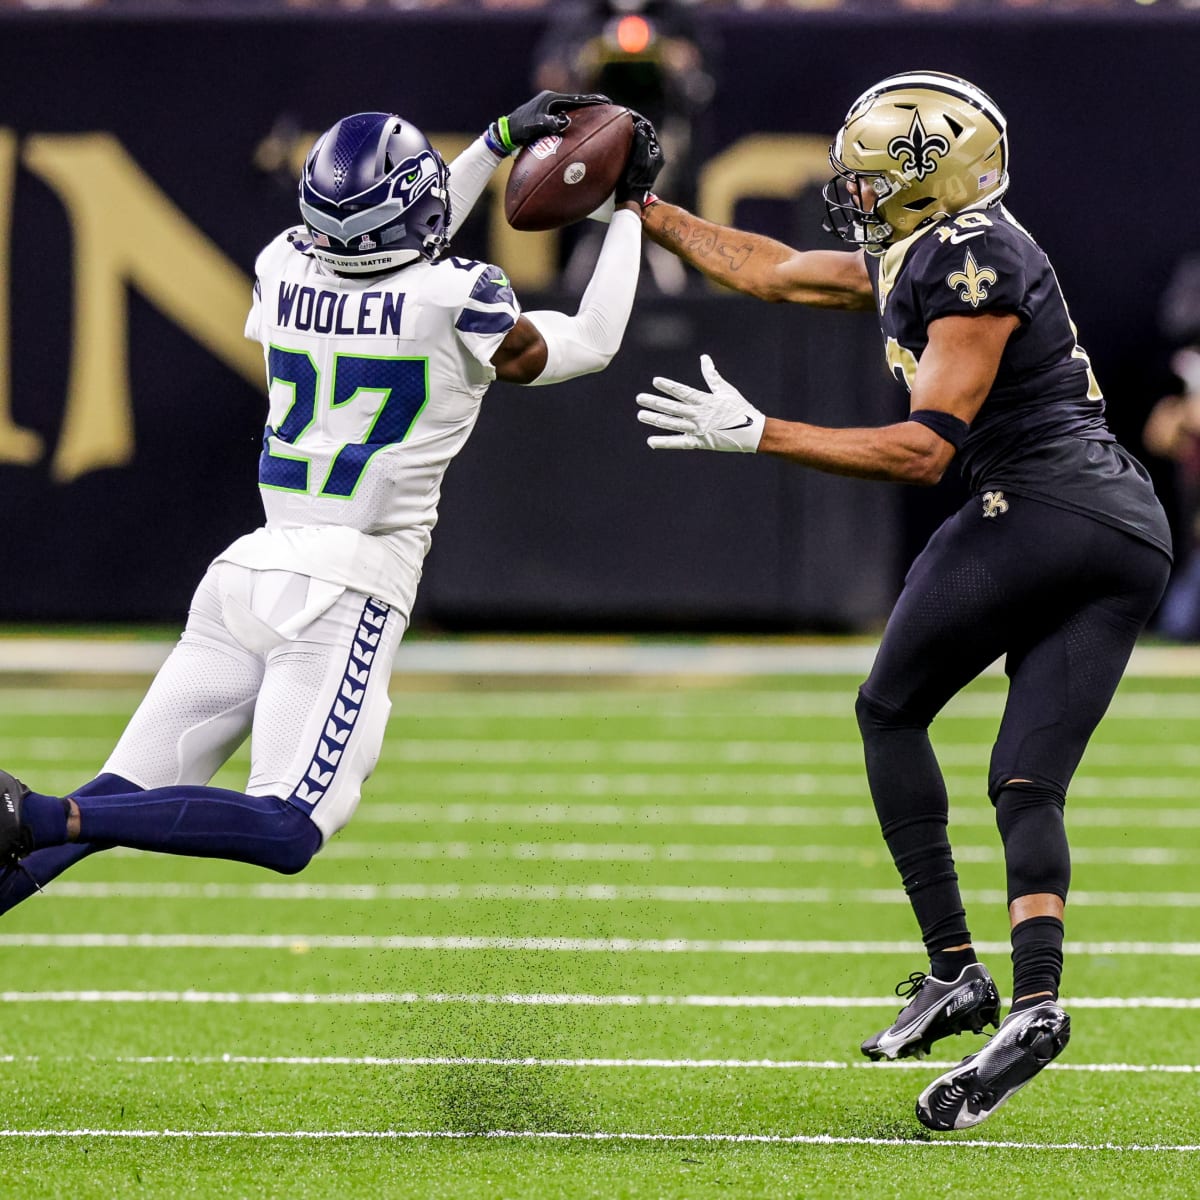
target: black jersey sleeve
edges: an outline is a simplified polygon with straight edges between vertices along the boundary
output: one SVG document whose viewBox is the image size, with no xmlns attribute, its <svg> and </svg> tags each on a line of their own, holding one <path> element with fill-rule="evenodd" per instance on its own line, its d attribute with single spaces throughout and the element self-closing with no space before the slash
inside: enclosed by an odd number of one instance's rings
<svg viewBox="0 0 1200 1200">
<path fill-rule="evenodd" d="M 918 262 L 914 287 L 925 326 L 943 316 L 999 312 L 1015 313 L 1024 324 L 1033 316 L 1030 300 L 1030 265 L 1024 239 L 1009 226 L 990 222 L 983 214 L 970 213 L 938 227 L 928 237 Z M 960 224 L 967 216 L 975 221 L 965 226 Z"/>
</svg>

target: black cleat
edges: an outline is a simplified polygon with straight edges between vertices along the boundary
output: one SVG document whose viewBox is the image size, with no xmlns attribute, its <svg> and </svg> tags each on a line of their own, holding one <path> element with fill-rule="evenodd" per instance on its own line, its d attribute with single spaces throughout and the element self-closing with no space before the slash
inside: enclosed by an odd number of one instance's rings
<svg viewBox="0 0 1200 1200">
<path fill-rule="evenodd" d="M 13 867 L 31 848 L 28 834 L 21 822 L 23 802 L 29 790 L 22 783 L 9 773 L 0 770 L 0 867 Z"/>
<path fill-rule="evenodd" d="M 967 1031 L 982 1033 L 985 1024 L 999 1025 L 1000 998 L 994 983 L 984 964 L 976 963 L 964 967 L 956 980 L 947 982 L 917 971 L 895 988 L 897 994 L 910 1000 L 890 1027 L 872 1036 L 861 1044 L 862 1053 L 874 1061 L 925 1056 L 937 1040 Z"/>
<path fill-rule="evenodd" d="M 933 1130 L 944 1131 L 970 1128 L 986 1119 L 1062 1052 L 1070 1038 L 1070 1017 L 1055 1001 L 1046 1001 L 1035 1006 L 1009 1015 L 985 1047 L 936 1080 L 922 1092 L 916 1103 L 916 1115 L 923 1125 Z"/>
</svg>

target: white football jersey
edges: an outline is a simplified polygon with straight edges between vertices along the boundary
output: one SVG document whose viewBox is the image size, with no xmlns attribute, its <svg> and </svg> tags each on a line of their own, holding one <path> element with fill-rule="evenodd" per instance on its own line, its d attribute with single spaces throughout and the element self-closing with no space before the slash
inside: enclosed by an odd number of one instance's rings
<svg viewBox="0 0 1200 1200">
<path fill-rule="evenodd" d="M 444 471 L 471 433 L 486 389 L 496 376 L 489 360 L 521 312 L 504 272 L 493 265 L 455 258 L 415 263 L 373 278 L 335 276 L 310 255 L 309 232 L 299 226 L 280 235 L 258 256 L 254 299 L 244 332 L 263 345 L 269 390 L 269 412 L 259 468 L 259 484 L 266 515 L 266 525 L 236 542 L 218 558 L 254 568 L 288 570 L 352 587 L 409 613 L 434 524 Z"/>
</svg>

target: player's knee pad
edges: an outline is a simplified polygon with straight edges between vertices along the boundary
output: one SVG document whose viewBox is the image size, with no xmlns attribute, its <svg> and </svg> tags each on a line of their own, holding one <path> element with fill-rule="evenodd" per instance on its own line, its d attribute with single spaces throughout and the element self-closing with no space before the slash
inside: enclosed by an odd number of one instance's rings
<svg viewBox="0 0 1200 1200">
<path fill-rule="evenodd" d="M 1064 823 L 1065 796 L 1060 789 L 1026 782 L 1004 784 L 993 794 L 997 825 L 1004 843 L 1009 903 L 1020 896 L 1045 893 L 1054 894 L 1065 900 L 1070 885 L 1070 858 Z"/>
<path fill-rule="evenodd" d="M 280 808 L 280 830 L 270 855 L 270 861 L 263 864 L 282 874 L 296 874 L 305 868 L 322 845 L 322 834 L 309 816 L 294 805 L 284 802 Z"/>
</svg>

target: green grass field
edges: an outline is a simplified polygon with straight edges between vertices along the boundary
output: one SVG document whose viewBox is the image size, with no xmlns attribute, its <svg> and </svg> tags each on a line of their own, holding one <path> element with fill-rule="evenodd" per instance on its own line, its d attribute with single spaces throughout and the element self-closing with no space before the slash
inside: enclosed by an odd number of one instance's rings
<svg viewBox="0 0 1200 1200">
<path fill-rule="evenodd" d="M 980 1044 L 971 1035 L 940 1044 L 937 1062 L 875 1067 L 858 1057 L 857 1044 L 900 1007 L 891 987 L 923 963 L 912 918 L 878 834 L 863 780 L 850 677 L 515 679 L 458 676 L 396 683 L 388 745 L 356 819 L 300 877 L 284 878 L 230 864 L 117 852 L 94 857 L 0 922 L 3 1004 L 0 1194 L 28 1198 L 105 1196 L 607 1198 L 986 1196 L 1063 1198 L 1200 1196 L 1200 806 L 1200 680 L 1127 679 L 1081 770 L 1067 808 L 1076 860 L 1063 1000 L 1075 1023 L 1065 1056 L 978 1130 L 932 1137 L 914 1119 L 914 1097 L 939 1068 Z M 953 835 L 974 935 L 1004 990 L 1009 981 L 1003 868 L 985 787 L 988 749 L 1002 702 L 1001 680 L 984 679 L 956 701 L 933 729 L 951 790 Z M 36 684 L 0 686 L 0 762 L 43 791 L 67 790 L 97 770 L 141 691 Z M 236 787 L 244 781 L 244 754 L 216 782 Z"/>
</svg>

